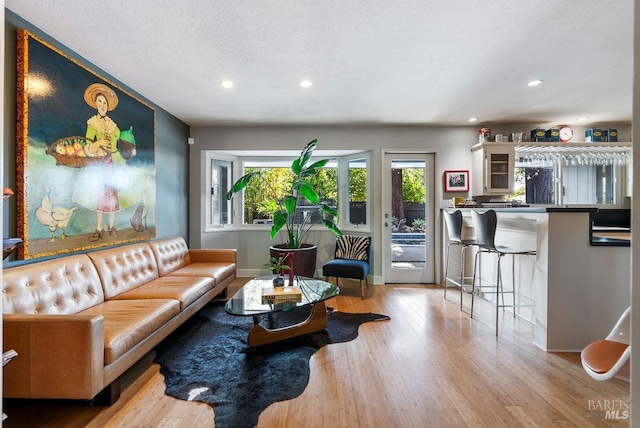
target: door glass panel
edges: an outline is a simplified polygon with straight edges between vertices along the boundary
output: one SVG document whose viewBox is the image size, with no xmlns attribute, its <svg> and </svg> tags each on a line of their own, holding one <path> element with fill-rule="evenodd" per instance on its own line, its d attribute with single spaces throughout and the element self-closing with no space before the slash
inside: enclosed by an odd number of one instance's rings
<svg viewBox="0 0 640 428">
<path fill-rule="evenodd" d="M 420 269 L 425 268 L 427 259 L 425 225 L 426 213 L 426 162 L 421 160 L 393 160 L 391 167 L 391 210 L 392 216 L 391 263 L 393 269 Z"/>
</svg>

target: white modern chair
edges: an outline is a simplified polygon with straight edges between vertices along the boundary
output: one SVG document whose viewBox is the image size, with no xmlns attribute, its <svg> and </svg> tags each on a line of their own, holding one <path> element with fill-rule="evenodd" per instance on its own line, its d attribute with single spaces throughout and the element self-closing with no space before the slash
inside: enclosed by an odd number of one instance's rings
<svg viewBox="0 0 640 428">
<path fill-rule="evenodd" d="M 605 381 L 617 377 L 629 381 L 629 362 L 631 353 L 630 336 L 631 307 L 628 307 L 619 319 L 614 327 L 605 339 L 594 342 L 590 344 L 582 350 L 581 355 L 582 366 L 589 376 L 598 381 Z"/>
</svg>

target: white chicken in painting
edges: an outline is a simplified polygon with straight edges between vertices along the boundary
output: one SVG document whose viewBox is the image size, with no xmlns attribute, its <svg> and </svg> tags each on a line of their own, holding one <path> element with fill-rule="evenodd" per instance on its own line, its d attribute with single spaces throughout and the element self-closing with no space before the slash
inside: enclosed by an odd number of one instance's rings
<svg viewBox="0 0 640 428">
<path fill-rule="evenodd" d="M 59 206 L 53 206 L 50 197 L 53 192 L 53 188 L 51 184 L 44 185 L 43 195 L 40 206 L 36 209 L 36 217 L 40 223 L 48 228 L 51 234 L 51 239 L 47 242 L 51 243 L 55 241 L 55 232 L 57 229 L 61 229 L 60 239 L 65 239 L 66 237 L 64 230 L 67 226 L 74 212 L 78 210 L 78 207 L 67 208 Z"/>
</svg>

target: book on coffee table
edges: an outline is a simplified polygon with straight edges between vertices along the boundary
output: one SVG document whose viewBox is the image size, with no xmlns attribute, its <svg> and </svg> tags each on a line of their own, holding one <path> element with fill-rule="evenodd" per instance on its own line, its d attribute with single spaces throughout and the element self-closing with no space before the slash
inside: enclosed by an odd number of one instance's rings
<svg viewBox="0 0 640 428">
<path fill-rule="evenodd" d="M 264 304 L 270 302 L 281 302 L 285 301 L 302 302 L 302 293 L 300 288 L 296 286 L 282 286 L 280 287 L 268 287 L 262 288 L 262 303 Z"/>
</svg>

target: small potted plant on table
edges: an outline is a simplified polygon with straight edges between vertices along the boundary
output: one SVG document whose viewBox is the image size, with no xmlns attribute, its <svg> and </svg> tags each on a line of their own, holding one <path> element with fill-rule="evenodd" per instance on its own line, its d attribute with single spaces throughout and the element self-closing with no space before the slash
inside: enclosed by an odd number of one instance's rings
<svg viewBox="0 0 640 428">
<path fill-rule="evenodd" d="M 268 262 L 263 265 L 270 269 L 273 273 L 277 275 L 273 280 L 273 286 L 285 286 L 284 272 L 289 271 L 291 267 L 287 264 L 285 264 L 286 259 L 288 258 L 289 254 L 285 254 L 287 255 L 275 257 L 271 257 Z"/>
</svg>

